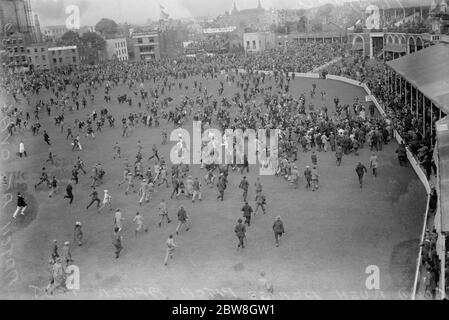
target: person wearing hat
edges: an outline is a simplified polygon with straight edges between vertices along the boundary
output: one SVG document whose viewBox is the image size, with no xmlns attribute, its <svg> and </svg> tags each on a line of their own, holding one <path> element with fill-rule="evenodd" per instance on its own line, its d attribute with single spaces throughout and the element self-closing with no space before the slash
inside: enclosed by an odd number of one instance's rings
<svg viewBox="0 0 449 320">
<path fill-rule="evenodd" d="M 140 196 L 141 196 L 139 200 L 139 206 L 142 206 L 142 203 L 143 201 L 148 202 L 150 201 L 149 184 L 147 179 L 143 179 L 141 183 L 141 185 L 139 191 Z"/>
<path fill-rule="evenodd" d="M 182 225 L 185 225 L 186 227 L 186 231 L 189 231 L 190 228 L 189 223 L 189 219 L 185 210 L 183 206 L 181 205 L 179 210 L 178 213 L 178 224 L 176 230 L 176 235 L 180 234 L 179 233 L 179 230 Z"/>
<path fill-rule="evenodd" d="M 107 204 L 109 207 L 111 212 L 112 210 L 112 205 L 111 203 L 112 197 L 109 193 L 108 190 L 105 189 L 104 191 L 104 195 L 103 199 L 102 204 L 98 209 L 99 213 Z"/>
<path fill-rule="evenodd" d="M 63 197 L 66 198 L 70 199 L 69 205 L 70 204 L 72 204 L 74 198 L 73 191 L 72 193 L 73 188 L 71 184 L 71 180 L 69 180 L 67 185 L 66 188 L 66 195 Z"/>
<path fill-rule="evenodd" d="M 243 207 L 241 211 L 243 212 L 243 216 L 245 219 L 245 224 L 249 225 L 248 226 L 248 228 L 251 224 L 251 216 L 253 212 L 253 208 L 245 201 L 245 205 Z"/>
<path fill-rule="evenodd" d="M 312 173 L 310 169 L 310 166 L 306 166 L 306 168 L 304 172 L 304 176 L 306 181 L 306 189 L 309 189 L 311 186 Z"/>
<path fill-rule="evenodd" d="M 160 220 L 158 224 L 159 227 L 161 227 L 162 222 L 165 216 L 167 223 L 171 223 L 171 219 L 169 218 L 168 213 L 167 207 L 164 199 L 162 199 L 159 205 L 159 210 Z"/>
<path fill-rule="evenodd" d="M 201 184 L 196 176 L 193 182 L 193 189 L 192 202 L 195 202 L 195 199 L 198 195 L 198 199 L 201 201 L 202 201 Z"/>
<path fill-rule="evenodd" d="M 238 250 L 241 246 L 242 249 L 245 248 L 245 244 L 244 241 L 246 238 L 246 228 L 244 224 L 243 225 L 242 220 L 240 217 L 237 221 L 237 225 L 235 226 L 234 231 L 239 241 L 237 248 Z"/>
<path fill-rule="evenodd" d="M 246 176 L 243 176 L 243 178 L 240 183 L 239 186 L 240 189 L 243 189 L 243 198 L 244 202 L 247 202 L 247 197 L 248 193 L 249 183 L 246 178 Z"/>
<path fill-rule="evenodd" d="M 273 224 L 273 229 L 275 237 L 275 244 L 277 248 L 279 245 L 279 238 L 282 237 L 283 233 L 285 233 L 284 227 L 280 216 L 277 216 L 277 217 Z"/>
<path fill-rule="evenodd" d="M 58 248 L 57 240 L 55 239 L 54 238 L 53 243 L 51 254 L 52 260 L 54 261 L 59 257 Z"/>
<path fill-rule="evenodd" d="M 335 154 L 336 158 L 336 162 L 337 166 L 340 166 L 342 161 L 343 153 L 342 147 L 338 145 L 337 150 Z"/>
<path fill-rule="evenodd" d="M 359 161 L 355 169 L 356 172 L 358 176 L 360 188 L 362 188 L 363 184 L 363 177 L 366 172 L 367 174 L 367 170 L 365 166 Z"/>
<path fill-rule="evenodd" d="M 114 222 L 115 227 L 119 229 L 119 232 L 122 228 L 122 221 L 126 220 L 122 217 L 122 214 L 119 208 L 117 208 L 115 213 Z"/>
<path fill-rule="evenodd" d="M 223 173 L 221 173 L 219 179 L 217 180 L 219 180 L 217 184 L 217 188 L 219 192 L 219 195 L 217 196 L 217 200 L 221 199 L 222 202 L 224 199 L 224 192 L 226 188 L 225 180 L 224 177 Z"/>
<path fill-rule="evenodd" d="M 176 247 L 178 247 L 174 242 L 173 235 L 169 235 L 169 236 L 166 242 L 167 247 L 166 251 L 166 255 L 164 261 L 164 266 L 167 266 L 168 264 L 168 260 L 173 258 L 173 254 L 175 250 Z"/>
<path fill-rule="evenodd" d="M 135 231 L 135 236 L 137 237 L 138 232 L 142 229 L 146 232 L 148 232 L 148 229 L 143 222 L 143 218 L 141 214 L 138 212 L 136 212 L 136 214 L 134 218 L 133 217 L 133 222 L 136 222 L 137 226 L 136 230 Z"/>
<path fill-rule="evenodd" d="M 378 158 L 374 151 L 373 151 L 371 156 L 370 159 L 370 168 L 372 169 L 372 173 L 374 177 L 377 177 L 378 159 Z"/>
<path fill-rule="evenodd" d="M 78 245 L 78 246 L 82 246 L 82 243 L 83 235 L 81 222 L 77 221 L 75 225 L 74 232 L 74 241 L 77 241 Z"/>
<path fill-rule="evenodd" d="M 50 183 L 47 172 L 45 167 L 43 167 L 42 170 L 41 177 L 40 175 L 39 181 L 36 185 L 35 183 L 34 189 L 36 190 L 38 186 L 45 182 L 47 183 L 47 186 L 50 186 Z"/>
<path fill-rule="evenodd" d="M 89 196 L 91 197 L 91 202 L 87 205 L 86 210 L 87 211 L 91 205 L 95 202 L 97 202 L 97 208 L 100 208 L 100 202 L 101 202 L 98 196 L 98 191 L 97 193 L 95 186 L 94 188 L 93 186 L 92 191 Z"/>
<path fill-rule="evenodd" d="M 260 177 L 257 177 L 257 181 L 255 182 L 256 196 L 257 199 L 257 196 L 261 194 L 263 190 L 263 188 L 262 184 L 260 180 Z"/>
<path fill-rule="evenodd" d="M 13 219 L 16 219 L 18 213 L 20 212 L 20 214 L 24 216 L 25 215 L 24 212 L 27 207 L 27 205 L 24 198 L 20 192 L 18 192 L 17 195 L 17 207 L 14 213 L 13 214 Z"/>
<path fill-rule="evenodd" d="M 115 227 L 114 231 L 112 244 L 114 245 L 115 249 L 115 258 L 118 259 L 123 248 L 122 243 L 122 237 L 120 234 L 120 229 L 117 227 Z"/>
<path fill-rule="evenodd" d="M 313 191 L 318 190 L 319 186 L 319 176 L 318 171 L 316 166 L 314 166 L 311 171 L 312 190 Z"/>
<path fill-rule="evenodd" d="M 291 171 L 291 183 L 293 184 L 295 189 L 297 189 L 299 186 L 299 171 L 297 166 L 295 165 L 294 165 Z"/>
</svg>

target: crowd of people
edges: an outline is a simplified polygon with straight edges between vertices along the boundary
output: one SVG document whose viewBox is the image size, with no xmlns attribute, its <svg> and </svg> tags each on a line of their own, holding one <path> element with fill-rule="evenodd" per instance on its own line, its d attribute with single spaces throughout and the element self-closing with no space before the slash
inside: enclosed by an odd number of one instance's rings
<svg viewBox="0 0 449 320">
<path fill-rule="evenodd" d="M 159 152 L 157 145 L 153 145 L 150 155 L 139 140 L 136 154 L 123 154 L 121 144 L 139 127 L 156 128 L 171 123 L 178 129 L 188 120 L 201 120 L 204 131 L 208 128 L 275 129 L 280 133 L 277 153 L 271 150 L 269 143 L 256 140 L 263 166 L 273 167 L 275 175 L 296 189 L 302 179 L 307 190 L 319 192 L 321 179 L 319 153 L 329 151 L 335 153 L 336 166 L 340 166 L 344 157 L 350 154 L 357 156 L 359 149 L 367 147 L 372 151 L 368 166 L 375 178 L 379 166 L 377 154 L 391 140 L 393 128 L 400 128 L 399 119 L 388 120 L 375 115 L 374 107 L 368 108 L 356 98 L 351 105 L 342 105 L 338 96 L 332 97 L 336 112 L 330 110 L 326 104 L 314 105 L 310 100 L 316 96 L 325 101 L 326 92 L 314 84 L 303 93 L 291 92 L 289 83 L 296 76 L 288 72 L 307 72 L 330 61 L 342 53 L 340 44 L 310 43 L 298 47 L 294 46 L 245 56 L 232 54 L 170 59 L 146 62 L 112 62 L 61 72 L 40 72 L 4 75 L 0 79 L 1 92 L 11 97 L 13 103 L 2 108 L 2 113 L 10 119 L 8 130 L 11 135 L 21 139 L 31 131 L 33 137 L 41 137 L 49 148 L 54 142 L 40 120 L 46 118 L 52 120 L 71 150 L 60 152 L 73 161 L 71 176 L 60 177 L 50 176 L 46 167 L 55 163 L 55 153 L 50 150 L 35 189 L 47 187 L 50 197 L 57 196 L 62 179 L 67 179 L 65 199 L 74 200 L 74 187 L 80 182 L 80 172 L 91 180 L 90 200 L 85 210 L 96 204 L 98 212 L 106 208 L 112 211 L 112 196 L 106 185 L 111 183 L 125 186 L 124 196 L 134 197 L 141 207 L 153 202 L 153 194 L 159 189 L 173 187 L 168 201 L 185 198 L 201 201 L 211 191 L 203 189 L 203 184 L 216 189 L 216 201 L 226 201 L 225 191 L 229 186 L 228 176 L 232 174 L 243 175 L 239 187 L 243 194 L 242 219 L 238 219 L 234 231 L 238 240 L 237 249 L 242 250 L 246 245 L 246 234 L 251 224 L 251 219 L 261 208 L 262 214 L 271 214 L 267 207 L 267 197 L 260 179 L 250 182 L 243 174 L 249 171 L 248 156 L 243 154 L 237 162 L 239 143 L 235 138 L 227 149 L 234 151 L 232 164 L 222 165 L 213 161 L 201 165 L 205 176 L 194 176 L 188 164 L 170 164 Z M 104 181 L 109 169 L 99 162 L 87 164 L 82 160 L 84 139 L 92 139 L 116 129 L 122 130 L 121 140 L 110 147 L 113 158 L 123 160 L 123 181 Z M 70 242 L 65 242 L 61 254 L 55 240 L 50 260 L 51 280 L 48 289 L 50 293 L 63 286 L 65 270 L 73 261 L 70 251 Z M 355 60 L 356 65 L 360 64 L 360 75 L 356 71 L 356 77 L 367 82 L 375 94 L 383 91 L 383 70 Z M 123 213 L 118 207 L 114 215 L 113 243 L 117 260 L 123 248 Z M 192 222 L 186 209 L 181 204 L 177 212 L 176 236 L 184 229 L 188 233 Z M 280 216 L 275 216 L 272 225 L 276 246 L 280 246 L 280 238 L 285 233 L 284 224 Z M 176 248 L 175 235 L 171 234 L 166 241 L 165 266 L 172 259 Z M 166 202 L 163 198 L 157 207 L 160 216 L 159 229 L 164 221 L 172 223 Z M 202 159 L 219 154 L 214 136 L 203 144 L 208 153 Z M 122 117 L 118 124 L 108 106 L 113 100 L 122 105 Z M 361 160 L 354 169 L 360 185 L 363 189 L 363 177 L 368 171 Z M 139 231 L 149 229 L 138 211 L 134 218 L 136 237 Z M 310 155 L 310 165 L 300 169 L 295 163 L 300 152 Z M 78 221 L 74 228 L 74 240 L 80 247 L 83 243 L 82 223 Z M 12 218 L 26 214 L 26 200 L 18 193 L 18 208 Z M 344 67 L 330 66 L 328 72 L 352 73 L 353 64 Z M 181 134 L 177 143 L 180 159 L 187 148 Z M 255 210 L 250 204 L 247 191 L 254 182 Z M 217 81 L 219 85 L 217 92 L 209 92 L 206 85 L 208 81 Z M 34 157 L 28 151 L 22 139 L 19 149 L 20 156 Z M 183 92 L 182 98 L 175 104 L 174 87 Z M 230 87 L 237 91 L 232 98 L 226 97 L 223 92 Z M 162 146 L 167 143 L 167 131 L 160 129 Z M 111 94 L 114 88 L 127 91 L 118 95 Z M 67 114 L 76 117 L 72 124 L 67 122 Z M 78 116 L 81 110 L 89 110 L 88 116 Z M 40 98 L 43 91 L 49 94 L 49 99 Z M 99 195 L 100 185 L 104 188 L 103 200 Z M 254 70 L 269 70 L 274 72 L 266 74 Z M 103 95 L 103 101 L 98 101 L 98 95 Z M 91 166 L 91 176 L 86 173 Z"/>
<path fill-rule="evenodd" d="M 431 131 L 429 127 L 435 128 L 435 123 L 439 118 L 438 110 L 434 109 L 433 122 L 429 109 L 425 115 L 427 124 L 425 131 L 427 136 L 423 136 L 423 126 L 422 115 L 416 115 L 416 100 L 413 105 L 405 104 L 405 96 L 410 96 L 410 92 L 403 90 L 402 95 L 398 92 L 390 91 L 385 83 L 386 67 L 382 61 L 366 61 L 356 57 L 348 57 L 326 68 L 325 73 L 347 77 L 365 83 L 382 105 L 393 128 L 397 131 L 404 141 L 397 150 L 400 163 L 405 165 L 407 161 L 405 146 L 409 150 L 423 170 L 432 186 L 432 179 L 438 172 L 433 158 L 436 130 Z M 424 236 L 422 260 L 423 270 L 423 284 L 424 292 L 435 298 L 441 271 L 439 258 L 436 250 L 437 234 L 435 226 L 430 224 Z M 429 218 L 436 214 L 437 199 L 436 188 L 432 188 L 429 206 Z M 449 289 L 449 283 L 447 275 L 445 287 Z M 448 272 L 447 265 L 444 271 Z M 422 105 L 417 109 L 422 110 Z M 446 256 L 449 257 L 449 251 Z"/>
</svg>

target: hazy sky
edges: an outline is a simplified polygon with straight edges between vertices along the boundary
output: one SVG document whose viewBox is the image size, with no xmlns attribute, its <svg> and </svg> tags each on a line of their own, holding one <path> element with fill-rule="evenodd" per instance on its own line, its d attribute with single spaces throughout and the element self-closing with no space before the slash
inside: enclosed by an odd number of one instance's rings
<svg viewBox="0 0 449 320">
<path fill-rule="evenodd" d="M 165 7 L 167 13 L 173 18 L 183 18 L 203 16 L 216 16 L 230 10 L 233 6 L 234 0 L 31 0 L 32 10 L 39 15 L 41 25 L 45 25 L 64 24 L 68 16 L 65 12 L 66 7 L 70 5 L 77 5 L 80 10 L 81 19 L 80 25 L 95 25 L 101 18 L 105 17 L 113 19 L 118 22 L 139 23 L 145 23 L 149 17 L 154 20 L 160 19 L 159 5 Z M 289 8 L 306 8 L 326 3 L 341 3 L 345 0 L 261 0 L 262 5 L 265 9 L 274 8 L 282 9 Z M 244 9 L 257 7 L 258 0 L 236 0 L 238 9 Z"/>
</svg>

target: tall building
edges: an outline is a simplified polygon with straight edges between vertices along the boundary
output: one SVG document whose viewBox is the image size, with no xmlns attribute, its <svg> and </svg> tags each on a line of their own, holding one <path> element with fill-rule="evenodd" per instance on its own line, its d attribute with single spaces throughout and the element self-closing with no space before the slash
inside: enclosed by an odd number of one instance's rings
<svg viewBox="0 0 449 320">
<path fill-rule="evenodd" d="M 106 42 L 106 51 L 107 59 L 112 60 L 126 61 L 130 59 L 129 58 L 126 38 L 118 38 L 114 39 L 107 39 Z"/>
<path fill-rule="evenodd" d="M 51 65 L 52 61 L 51 61 L 49 56 L 48 45 L 40 43 L 42 44 L 33 44 L 27 47 L 26 51 L 27 51 L 29 67 L 34 70 L 47 70 L 51 69 Z"/>
<path fill-rule="evenodd" d="M 138 61 L 143 60 L 150 60 L 154 59 L 159 60 L 160 58 L 160 48 L 159 35 L 157 31 L 152 32 L 134 33 L 131 36 L 133 42 L 134 52 L 134 59 Z"/>
<path fill-rule="evenodd" d="M 51 69 L 62 69 L 67 67 L 71 67 L 75 68 L 80 65 L 80 60 L 77 46 L 64 46 L 60 47 L 52 47 L 48 48 L 48 55 Z"/>
<path fill-rule="evenodd" d="M 58 25 L 54 26 L 46 26 L 42 28 L 42 33 L 46 41 L 50 41 L 55 42 L 61 38 L 69 29 L 64 25 Z"/>
<path fill-rule="evenodd" d="M 259 0 L 257 8 L 245 9 L 238 9 L 235 1 L 232 9 L 230 13 L 220 17 L 217 22 L 220 27 L 235 26 L 241 30 L 246 31 L 250 30 L 254 32 L 259 31 L 264 31 L 268 30 L 273 19 L 271 11 L 265 10 Z"/>
<path fill-rule="evenodd" d="M 34 24 L 35 40 L 38 44 L 39 43 L 43 41 L 42 33 L 41 32 L 39 19 L 37 14 L 35 14 L 34 17 Z"/>
</svg>

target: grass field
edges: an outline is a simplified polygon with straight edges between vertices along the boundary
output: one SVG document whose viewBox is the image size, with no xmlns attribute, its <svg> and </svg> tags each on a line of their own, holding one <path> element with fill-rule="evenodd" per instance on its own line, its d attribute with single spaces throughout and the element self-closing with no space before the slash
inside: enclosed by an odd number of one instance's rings
<svg viewBox="0 0 449 320">
<path fill-rule="evenodd" d="M 82 247 L 72 246 L 72 255 L 81 273 L 80 290 L 54 296 L 53 299 L 77 299 L 82 298 L 105 299 L 202 299 L 220 294 L 229 298 L 252 298 L 260 271 L 265 271 L 275 290 L 274 298 L 295 299 L 397 299 L 408 298 L 413 280 L 425 205 L 425 190 L 411 168 L 399 167 L 394 151 L 398 145 L 393 141 L 379 153 L 379 175 L 376 180 L 367 174 L 364 189 L 360 190 L 354 169 L 358 159 L 367 165 L 370 153 L 365 147 L 358 156 L 345 156 L 341 167 L 336 167 L 334 153 L 319 153 L 320 189 L 316 192 L 307 191 L 303 186 L 295 191 L 283 178 L 271 176 L 261 177 L 268 204 L 266 215 L 257 214 L 247 232 L 248 246 L 242 251 L 236 251 L 237 240 L 233 230 L 242 206 L 241 190 L 237 188 L 241 175 L 231 172 L 224 202 L 216 202 L 217 191 L 203 185 L 203 202 L 192 203 L 189 199 L 167 201 L 169 216 L 176 218 L 177 209 L 182 203 L 193 221 L 191 230 L 174 237 L 179 247 L 167 268 L 163 266 L 166 238 L 176 229 L 176 224 L 157 226 L 158 216 L 156 207 L 162 197 L 168 198 L 172 190 L 161 186 L 149 204 L 139 208 L 137 194 L 124 195 L 124 189 L 117 186 L 122 177 L 123 161 L 112 159 L 112 145 L 119 140 L 123 154 L 133 160 L 137 150 L 137 140 L 142 140 L 144 159 L 151 155 L 151 147 L 154 142 L 167 160 L 175 141 L 161 147 L 161 129 L 165 126 L 169 133 L 173 126 L 164 122 L 160 128 L 137 127 L 128 138 L 122 138 L 119 120 L 131 110 L 128 106 L 117 104 L 116 96 L 127 92 L 127 87 L 119 87 L 112 90 L 112 103 L 107 107 L 116 117 L 116 129 L 107 128 L 93 140 L 81 136 L 84 151 L 72 153 L 70 142 L 42 111 L 42 125 L 52 139 L 52 151 L 65 160 L 61 167 L 49 169 L 57 174 L 59 179 L 67 179 L 76 156 L 80 155 L 89 169 L 100 160 L 106 169 L 105 183 L 98 190 L 108 189 L 113 197 L 113 208 L 120 207 L 126 220 L 124 224 L 124 249 L 120 258 L 116 261 L 111 240 L 114 213 L 104 209 L 99 215 L 93 207 L 86 213 L 91 180 L 80 174 L 80 184 L 74 187 L 75 200 L 72 206 L 61 196 L 67 182 L 62 183 L 60 194 L 50 199 L 45 187 L 34 193 L 33 189 L 49 151 L 41 135 L 35 138 L 27 131 L 23 137 L 28 153 L 27 159 L 17 159 L 18 137 L 10 139 L 11 160 L 1 164 L 4 172 L 24 171 L 19 180 L 27 185 L 26 198 L 31 205 L 27 216 L 9 224 L 17 199 L 7 205 L 0 219 L 2 227 L 8 225 L 10 240 L 0 250 L 5 253 L 10 243 L 13 247 L 8 259 L 13 260 L 18 279 L 9 284 L 7 256 L 2 254 L 2 282 L 0 298 L 47 298 L 40 289 L 46 285 L 48 277 L 47 264 L 53 239 L 58 239 L 60 244 L 73 238 L 73 228 L 77 220 L 83 222 L 84 242 Z M 310 91 L 313 82 L 317 83 L 317 91 L 326 90 L 326 105 L 333 112 L 333 96 L 338 95 L 342 104 L 351 103 L 356 96 L 365 101 L 363 89 L 330 80 L 295 79 L 289 84 L 294 96 Z M 380 272 L 380 290 L 366 289 L 366 267 L 376 265 Z M 279 247 L 275 247 L 271 225 L 277 214 L 282 217 L 286 230 Z M 135 238 L 132 220 L 137 210 L 142 213 L 150 231 Z M 65 124 L 72 123 L 75 118 L 84 119 L 92 110 L 92 105 L 84 110 L 66 116 Z M 258 170 L 252 165 L 248 176 L 250 184 L 249 199 L 254 200 L 254 184 Z M 310 162 L 310 153 L 300 153 L 297 163 L 301 173 Z M 205 86 L 216 96 L 219 84 L 217 80 L 209 80 Z M 104 105 L 102 88 L 96 95 L 95 106 L 97 112 Z M 194 176 L 203 177 L 205 173 L 196 165 L 191 167 Z M 184 91 L 176 88 L 170 95 L 175 98 L 174 105 Z M 237 89 L 225 86 L 225 95 L 231 97 Z M 316 107 L 323 105 L 318 93 L 313 101 Z M 134 98 L 133 110 L 138 110 L 137 103 Z M 189 86 L 193 87 L 193 79 L 187 79 Z M 191 132 L 191 122 L 184 126 Z M 44 91 L 41 97 L 49 97 Z"/>
</svg>

